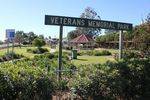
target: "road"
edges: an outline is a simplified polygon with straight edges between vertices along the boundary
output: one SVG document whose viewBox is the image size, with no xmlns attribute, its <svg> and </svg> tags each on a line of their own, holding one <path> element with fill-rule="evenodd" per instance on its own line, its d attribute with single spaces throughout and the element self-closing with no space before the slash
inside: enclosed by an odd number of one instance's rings
<svg viewBox="0 0 150 100">
<path fill-rule="evenodd" d="M 7 48 L 7 44 L 2 44 L 1 46 L 0 44 L 0 49 L 2 49 Z M 9 47 L 12 47 L 12 43 L 11 44 L 10 42 Z M 19 44 L 17 43 L 13 44 L 16 46 Z"/>
</svg>

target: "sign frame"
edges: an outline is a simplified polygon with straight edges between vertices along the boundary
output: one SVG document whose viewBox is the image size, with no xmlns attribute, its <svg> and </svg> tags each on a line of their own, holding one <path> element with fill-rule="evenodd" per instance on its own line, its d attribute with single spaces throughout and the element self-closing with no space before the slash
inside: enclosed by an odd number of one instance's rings
<svg viewBox="0 0 150 100">
<path fill-rule="evenodd" d="M 96 28 L 109 29 L 120 30 L 124 30 L 128 31 L 132 30 L 132 24 L 130 23 L 118 22 L 114 21 L 98 20 L 93 19 L 79 18 L 73 17 L 59 16 L 49 15 L 45 15 L 45 25 L 51 25 L 66 26 L 70 26 L 81 27 Z"/>
</svg>

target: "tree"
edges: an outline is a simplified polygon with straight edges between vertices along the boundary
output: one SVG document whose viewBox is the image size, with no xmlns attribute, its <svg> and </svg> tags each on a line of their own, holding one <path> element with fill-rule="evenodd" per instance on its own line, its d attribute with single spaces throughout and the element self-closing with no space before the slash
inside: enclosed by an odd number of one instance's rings
<svg viewBox="0 0 150 100">
<path fill-rule="evenodd" d="M 99 15 L 97 15 L 97 14 L 94 10 L 93 8 L 89 7 L 87 7 L 81 15 L 80 17 L 82 18 L 93 19 L 99 19 L 100 20 L 101 19 Z M 78 27 L 77 30 L 82 34 L 87 34 L 93 37 L 93 36 L 101 34 L 100 33 L 101 29 L 99 28 L 88 28 Z"/>
<path fill-rule="evenodd" d="M 44 36 L 42 35 L 37 36 L 39 37 L 39 38 L 44 40 Z"/>
<path fill-rule="evenodd" d="M 48 39 L 51 40 L 51 36 L 49 36 Z"/>
<path fill-rule="evenodd" d="M 73 31 L 70 31 L 67 35 L 68 40 L 71 40 L 75 38 L 80 35 L 82 34 L 78 32 L 80 31 L 76 30 L 71 30 Z"/>
<path fill-rule="evenodd" d="M 39 38 L 35 38 L 32 42 L 33 45 L 39 48 L 40 48 L 46 44 L 44 40 Z"/>
<path fill-rule="evenodd" d="M 150 25 L 150 12 L 147 16 L 147 18 L 145 19 L 147 23 L 149 23 Z"/>
<path fill-rule="evenodd" d="M 36 36 L 38 35 L 34 34 L 34 32 L 30 32 L 27 34 L 28 38 L 28 43 L 31 44 L 34 39 L 38 37 Z"/>
<path fill-rule="evenodd" d="M 24 39 L 24 34 L 23 36 L 24 32 L 22 31 L 16 31 L 15 38 L 15 43 L 16 41 L 19 45 L 21 49 L 21 44 L 23 43 Z"/>
<path fill-rule="evenodd" d="M 100 33 L 101 29 L 99 28 L 89 28 L 79 27 L 74 30 L 68 33 L 68 39 L 71 39 L 76 37 L 82 34 L 86 34 L 92 37 L 94 36 L 98 36 Z M 87 7 L 84 11 L 80 16 L 81 18 L 94 19 L 101 19 L 99 15 L 96 15 L 98 14 L 94 11 L 95 10 L 90 7 Z"/>
<path fill-rule="evenodd" d="M 2 43 L 4 42 L 0 40 L 0 45 L 4 44 Z"/>
<path fill-rule="evenodd" d="M 150 50 L 149 43 L 150 45 L 150 33 L 149 35 L 150 31 L 150 25 L 149 25 L 146 23 L 143 24 L 135 27 L 133 31 L 134 32 L 133 35 L 134 33 L 133 41 L 136 45 L 136 49 L 141 49 L 139 50 L 145 51 L 145 52 Z"/>
</svg>

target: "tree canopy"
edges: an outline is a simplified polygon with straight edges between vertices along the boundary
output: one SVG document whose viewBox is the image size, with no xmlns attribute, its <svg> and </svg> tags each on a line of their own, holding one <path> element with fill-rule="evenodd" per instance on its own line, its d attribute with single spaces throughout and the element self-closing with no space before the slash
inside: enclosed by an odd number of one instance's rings
<svg viewBox="0 0 150 100">
<path fill-rule="evenodd" d="M 77 27 L 76 29 L 68 33 L 67 37 L 69 38 L 67 39 L 72 39 L 82 34 L 86 34 L 92 37 L 94 36 L 98 36 L 100 33 L 101 29 L 99 28 L 89 28 L 81 27 Z M 80 16 L 81 18 L 94 19 L 101 19 L 99 15 L 95 12 L 93 8 L 89 7 L 88 6 Z"/>
<path fill-rule="evenodd" d="M 45 45 L 46 44 L 44 40 L 40 38 L 35 38 L 32 42 L 33 45 L 39 48 Z"/>
</svg>

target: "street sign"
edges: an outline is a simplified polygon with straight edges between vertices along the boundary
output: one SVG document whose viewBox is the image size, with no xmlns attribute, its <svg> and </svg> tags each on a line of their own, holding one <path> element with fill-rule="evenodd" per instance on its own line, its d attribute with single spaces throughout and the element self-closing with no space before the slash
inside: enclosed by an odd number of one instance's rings
<svg viewBox="0 0 150 100">
<path fill-rule="evenodd" d="M 6 33 L 7 43 L 7 53 L 9 53 L 9 42 L 12 42 L 12 53 L 14 50 L 14 41 L 15 33 L 15 29 L 6 29 Z"/>
<path fill-rule="evenodd" d="M 83 18 L 67 17 L 61 16 L 45 15 L 45 25 L 52 25 L 67 26 L 72 26 L 81 27 L 96 28 L 110 29 L 119 30 L 128 30 L 126 31 L 132 30 L 132 24 L 130 23 L 116 22 L 112 21 L 98 20 L 89 19 Z"/>
<path fill-rule="evenodd" d="M 6 37 L 8 40 L 12 40 L 15 36 L 15 29 L 6 29 Z"/>
</svg>

